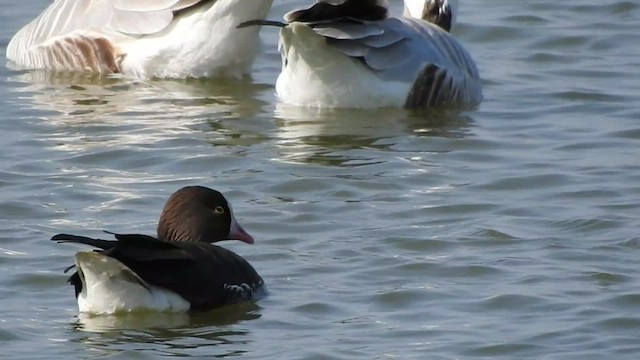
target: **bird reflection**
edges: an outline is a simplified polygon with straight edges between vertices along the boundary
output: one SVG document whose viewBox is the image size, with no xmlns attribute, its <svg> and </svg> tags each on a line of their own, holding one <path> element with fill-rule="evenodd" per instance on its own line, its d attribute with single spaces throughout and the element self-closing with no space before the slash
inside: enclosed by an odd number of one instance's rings
<svg viewBox="0 0 640 360">
<path fill-rule="evenodd" d="M 185 314 L 153 312 L 106 316 L 92 316 L 80 313 L 77 323 L 73 324 L 74 334 L 72 341 L 82 344 L 90 354 L 107 356 L 135 351 L 140 351 L 152 356 L 166 355 L 175 356 L 188 356 L 206 353 L 207 356 L 224 357 L 243 354 L 244 349 L 235 345 L 249 343 L 251 339 L 249 330 L 241 325 L 243 322 L 260 318 L 259 307 L 253 303 L 248 302 L 229 306 L 204 313 Z"/>
<path fill-rule="evenodd" d="M 369 158 L 363 152 L 359 153 L 355 150 L 390 150 L 407 136 L 430 136 L 450 138 L 459 138 L 467 136 L 473 123 L 472 119 L 465 113 L 466 109 L 453 107 L 419 112 L 412 112 L 402 109 L 389 108 L 372 110 L 334 109 L 313 109 L 286 105 L 279 103 L 276 108 L 275 116 L 278 128 L 277 141 L 281 157 L 285 161 L 313 163 L 338 166 L 355 166 L 376 163 L 376 158 Z"/>
<path fill-rule="evenodd" d="M 95 315 L 83 313 L 79 313 L 77 323 L 73 326 L 78 330 L 98 333 L 125 330 L 161 331 L 165 333 L 172 332 L 193 332 L 198 328 L 230 325 L 260 318 L 259 307 L 254 303 L 248 302 L 227 306 L 210 311 L 201 313 L 142 312 L 137 312 L 113 315 Z"/>
<path fill-rule="evenodd" d="M 39 70 L 14 72 L 8 77 L 9 91 L 15 95 L 16 106 L 37 111 L 34 115 L 43 120 L 43 125 L 53 127 L 49 133 L 58 133 L 53 139 L 59 143 L 76 144 L 80 147 L 95 145 L 105 145 L 104 138 L 95 135 L 114 134 L 108 145 L 123 145 L 142 142 L 149 143 L 189 130 L 200 131 L 197 127 L 211 119 L 241 119 L 256 116 L 269 102 L 261 98 L 272 91 L 270 86 L 255 83 L 249 78 L 241 80 L 221 79 L 153 80 L 145 81 L 113 76 L 108 77 L 82 73 L 65 73 Z M 140 130 L 136 137 L 118 135 L 132 132 L 132 128 Z"/>
</svg>

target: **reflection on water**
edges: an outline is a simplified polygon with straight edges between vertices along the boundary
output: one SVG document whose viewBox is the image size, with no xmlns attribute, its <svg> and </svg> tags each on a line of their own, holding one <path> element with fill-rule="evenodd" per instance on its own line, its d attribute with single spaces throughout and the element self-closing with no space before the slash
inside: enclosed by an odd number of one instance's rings
<svg viewBox="0 0 640 360">
<path fill-rule="evenodd" d="M 346 135 L 358 137 L 391 137 L 410 134 L 450 137 L 463 137 L 467 133 L 472 121 L 470 117 L 464 113 L 465 109 L 451 108 L 444 108 L 418 112 L 395 108 L 389 108 L 369 110 L 365 109 L 316 109 L 299 107 L 278 103 L 275 110 L 275 116 L 281 129 L 281 137 L 285 139 L 294 138 L 303 138 L 316 135 L 331 136 L 337 136 Z"/>
<path fill-rule="evenodd" d="M 94 316 L 80 313 L 74 328 L 80 331 L 73 341 L 80 343 L 89 351 L 105 355 L 133 351 L 144 351 L 151 355 L 193 355 L 194 350 L 210 356 L 223 357 L 244 353 L 234 346 L 242 347 L 250 341 L 249 330 L 241 325 L 243 322 L 260 318 L 260 309 L 256 304 L 249 302 L 228 306 L 204 313 L 189 314 L 185 313 L 141 313 L 104 316 Z"/>
<path fill-rule="evenodd" d="M 259 98 L 261 92 L 268 90 L 271 86 L 255 83 L 249 78 L 238 80 L 189 79 L 185 80 L 134 80 L 117 76 L 108 77 L 79 73 L 65 73 L 46 71 L 17 72 L 8 77 L 9 90 L 19 94 L 21 108 L 30 105 L 31 109 L 54 111 L 57 115 L 47 117 L 47 122 L 57 122 L 71 124 L 82 122 L 94 122 L 119 124 L 127 120 L 144 121 L 150 118 L 157 118 L 177 120 L 228 114 L 237 118 L 255 116 L 267 102 Z"/>
<path fill-rule="evenodd" d="M 206 137 L 233 139 L 234 129 L 224 129 L 225 125 L 236 126 L 231 120 L 254 118 L 270 105 L 263 97 L 273 91 L 271 86 L 255 83 L 249 78 L 241 80 L 217 80 L 203 79 L 143 81 L 114 76 L 107 77 L 88 74 L 52 72 L 48 71 L 13 72 L 8 79 L 8 90 L 13 93 L 17 108 L 24 112 L 36 110 L 33 122 L 39 129 L 38 140 L 53 149 L 67 153 L 114 158 L 113 152 L 127 147 L 126 153 L 115 154 L 127 159 L 132 153 L 131 147 L 142 149 L 153 147 L 166 149 L 193 146 L 191 139 L 197 139 L 206 133 Z M 208 123 L 215 124 L 219 129 L 202 125 Z M 263 135 L 254 141 L 260 142 L 265 140 Z"/>
<path fill-rule="evenodd" d="M 259 306 L 252 302 L 243 302 L 245 303 L 227 306 L 202 313 L 139 312 L 113 315 L 96 315 L 84 313 L 80 313 L 75 328 L 79 330 L 90 332 L 107 332 L 119 330 L 143 330 L 174 329 L 187 328 L 192 329 L 198 327 L 231 325 L 245 321 L 260 318 Z"/>
<path fill-rule="evenodd" d="M 109 158 L 127 156 L 112 153 L 122 148 L 158 146 L 163 149 L 194 145 L 187 140 L 198 136 L 214 146 L 253 146 L 273 140 L 278 161 L 337 166 L 355 166 L 378 163 L 378 159 L 365 154 L 369 150 L 389 150 L 407 135 L 419 137 L 429 136 L 459 138 L 467 136 L 474 121 L 461 109 L 452 108 L 423 112 L 411 112 L 400 109 L 356 110 L 334 110 L 301 108 L 276 102 L 272 113 L 273 86 L 254 82 L 249 78 L 241 80 L 135 80 L 114 76 L 107 77 L 88 74 L 31 71 L 13 73 L 9 78 L 9 91 L 19 94 L 20 106 L 46 112 L 44 116 L 38 116 L 44 129 L 42 139 L 54 149 L 70 153 L 98 152 Z"/>
<path fill-rule="evenodd" d="M 638 217 L 640 125 L 637 24 L 639 1 L 596 2 L 543 0 L 539 1 L 467 1 L 460 9 L 461 25 L 454 32 L 478 62 L 486 97 L 477 111 L 448 110 L 420 113 L 389 109 L 370 111 L 324 111 L 283 106 L 275 100 L 273 85 L 281 64 L 277 49 L 277 29 L 263 29 L 266 53 L 257 59 L 252 79 L 237 82 L 133 80 L 0 70 L 0 97 L 6 104 L 0 113 L 3 153 L 0 159 L 2 246 L 23 255 L 4 254 L 0 310 L 2 352 L 12 359 L 60 359 L 81 358 L 156 359 L 164 356 L 206 358 L 238 355 L 244 359 L 425 359 L 425 354 L 434 359 L 637 359 L 640 300 Z M 76 318 L 77 310 L 62 271 L 75 251 L 46 240 L 61 231 L 94 236 L 101 229 L 153 234 L 157 218 L 168 195 L 181 186 L 195 183 L 213 186 L 228 193 L 241 222 L 260 240 L 253 246 L 223 244 L 252 263 L 269 284 L 272 294 L 259 303 L 261 308 L 228 308 L 209 314 Z M 27 2 L 4 1 L 0 19 L 0 58 L 11 35 L 51 0 Z M 277 0 L 269 19 L 279 19 L 288 10 L 307 4 L 310 0 Z M 402 1 L 394 0 L 392 13 L 402 13 Z"/>
<path fill-rule="evenodd" d="M 276 107 L 275 115 L 278 128 L 276 143 L 283 161 L 312 163 L 337 166 L 355 166 L 372 164 L 378 160 L 365 157 L 360 157 L 352 150 L 388 150 L 408 135 L 415 136 L 435 136 L 449 138 L 459 138 L 467 136 L 474 120 L 460 109 L 450 108 L 420 112 L 412 112 L 396 108 L 369 110 L 337 109 L 311 109 L 292 106 L 279 103 Z"/>
</svg>

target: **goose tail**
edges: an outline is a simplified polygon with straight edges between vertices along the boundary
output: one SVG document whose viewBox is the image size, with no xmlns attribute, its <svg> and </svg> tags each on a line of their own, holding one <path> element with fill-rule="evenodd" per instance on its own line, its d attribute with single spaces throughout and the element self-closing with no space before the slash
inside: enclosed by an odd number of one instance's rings
<svg viewBox="0 0 640 360">
<path fill-rule="evenodd" d="M 81 282 L 79 290 L 77 284 L 77 299 L 79 310 L 83 312 L 98 314 L 107 314 L 123 312 L 128 312 L 134 310 L 184 311 L 189 309 L 189 303 L 178 295 L 169 291 L 155 287 L 144 280 L 131 269 L 118 260 L 93 251 L 85 251 L 76 253 L 75 259 L 77 270 L 77 281 Z"/>
</svg>

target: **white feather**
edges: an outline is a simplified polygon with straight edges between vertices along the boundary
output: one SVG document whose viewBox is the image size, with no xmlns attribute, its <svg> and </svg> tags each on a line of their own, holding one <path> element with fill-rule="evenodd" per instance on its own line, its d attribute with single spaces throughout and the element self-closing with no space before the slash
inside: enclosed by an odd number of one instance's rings
<svg viewBox="0 0 640 360">
<path fill-rule="evenodd" d="M 366 68 L 362 66 L 354 66 L 353 60 L 334 49 L 326 46 L 325 39 L 317 34 L 306 25 L 294 23 L 281 31 L 281 46 L 288 63 L 284 68 L 277 80 L 276 89 L 279 98 L 288 104 L 300 106 L 337 108 L 352 107 L 368 108 L 394 106 L 401 104 L 412 84 L 405 82 L 386 81 L 374 75 Z M 368 89 L 365 97 L 363 89 Z"/>
<path fill-rule="evenodd" d="M 170 77 L 174 78 L 224 76 L 240 77 L 246 73 L 254 58 L 258 42 L 258 28 L 235 29 L 241 22 L 265 17 L 274 0 L 219 0 L 206 3 L 192 9 L 188 7 L 204 0 L 56 0 L 35 19 L 20 30 L 11 40 L 7 48 L 7 58 L 19 68 L 27 69 L 40 68 L 59 70 L 90 71 L 102 73 L 119 72 L 138 77 Z M 108 59 L 117 59 L 115 66 L 96 64 L 101 59 L 94 59 L 95 54 L 102 54 Z M 178 17 L 173 15 L 173 10 L 182 10 Z M 79 45 L 74 41 L 83 38 Z"/>
<path fill-rule="evenodd" d="M 384 19 L 379 21 L 346 22 L 340 19 L 333 21 L 324 21 L 311 28 L 308 24 L 294 22 L 281 29 L 279 46 L 283 60 L 283 67 L 276 84 L 277 95 L 283 103 L 300 106 L 326 108 L 367 108 L 436 105 L 448 103 L 466 104 L 479 102 L 483 96 L 477 68 L 472 58 L 450 34 L 435 25 L 419 19 L 401 17 Z M 429 66 L 438 69 L 435 73 L 422 71 Z M 429 83 L 433 75 L 443 81 Z"/>
<path fill-rule="evenodd" d="M 190 303 L 177 294 L 165 289 L 159 288 L 148 284 L 127 267 L 117 260 L 92 251 L 78 252 L 75 258 L 82 284 L 82 290 L 77 299 L 79 312 L 98 314 L 110 314 L 142 310 L 181 312 L 186 311 L 190 308 Z"/>
<path fill-rule="evenodd" d="M 127 11 L 139 12 L 143 12 L 163 10 L 169 9 L 177 4 L 180 0 L 113 0 L 113 7 L 119 9 Z"/>
<path fill-rule="evenodd" d="M 196 11 L 184 15 L 175 20 L 166 31 L 139 39 L 123 46 L 123 50 L 127 55 L 123 67 L 123 72 L 139 77 L 166 77 L 170 78 L 193 77 L 213 77 L 223 75 L 239 77 L 246 73 L 252 62 L 258 47 L 258 27 L 235 29 L 241 22 L 265 16 L 272 1 L 242 0 L 219 0 L 207 13 Z M 185 74 L 185 66 L 188 65 L 189 74 Z M 211 22 L 211 17 L 217 20 Z"/>
</svg>

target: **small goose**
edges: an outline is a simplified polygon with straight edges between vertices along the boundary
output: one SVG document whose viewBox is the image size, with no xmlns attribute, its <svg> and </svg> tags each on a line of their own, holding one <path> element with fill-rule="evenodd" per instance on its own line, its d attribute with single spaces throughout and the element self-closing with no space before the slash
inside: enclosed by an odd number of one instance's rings
<svg viewBox="0 0 640 360">
<path fill-rule="evenodd" d="M 166 203 L 157 228 L 158 238 L 136 234 L 113 234 L 117 240 L 104 240 L 66 234 L 59 234 L 52 237 L 52 241 L 78 243 L 93 246 L 101 250 L 78 252 L 75 257 L 75 266 L 77 270 L 68 280 L 74 287 L 80 313 L 111 314 L 141 309 L 176 312 L 191 311 L 205 311 L 224 305 L 247 300 L 256 300 L 267 293 L 263 280 L 246 260 L 229 250 L 209 243 L 229 239 L 235 239 L 251 244 L 254 240 L 237 222 L 227 201 L 222 194 L 209 188 L 198 186 L 189 186 L 176 191 Z"/>
<path fill-rule="evenodd" d="M 7 48 L 7 58 L 21 69 L 46 69 L 62 71 L 86 71 L 100 74 L 121 73 L 138 78 L 237 77 L 244 75 L 253 61 L 258 43 L 258 29 L 237 30 L 235 26 L 244 21 L 266 16 L 274 0 L 55 0 L 44 12 L 20 30 L 11 40 Z"/>
<path fill-rule="evenodd" d="M 256 20 L 243 23 L 240 27 L 255 25 L 272 25 L 281 26 L 279 47 L 284 61 L 276 85 L 277 96 L 285 103 L 300 106 L 338 108 L 367 108 L 390 107 L 424 108 L 448 104 L 472 104 L 481 101 L 482 93 L 478 71 L 472 58 L 462 46 L 449 32 L 456 22 L 457 0 L 404 0 L 404 17 L 389 17 L 386 0 L 327 0 L 317 2 L 309 8 L 290 12 L 284 16 L 286 23 Z"/>
</svg>

